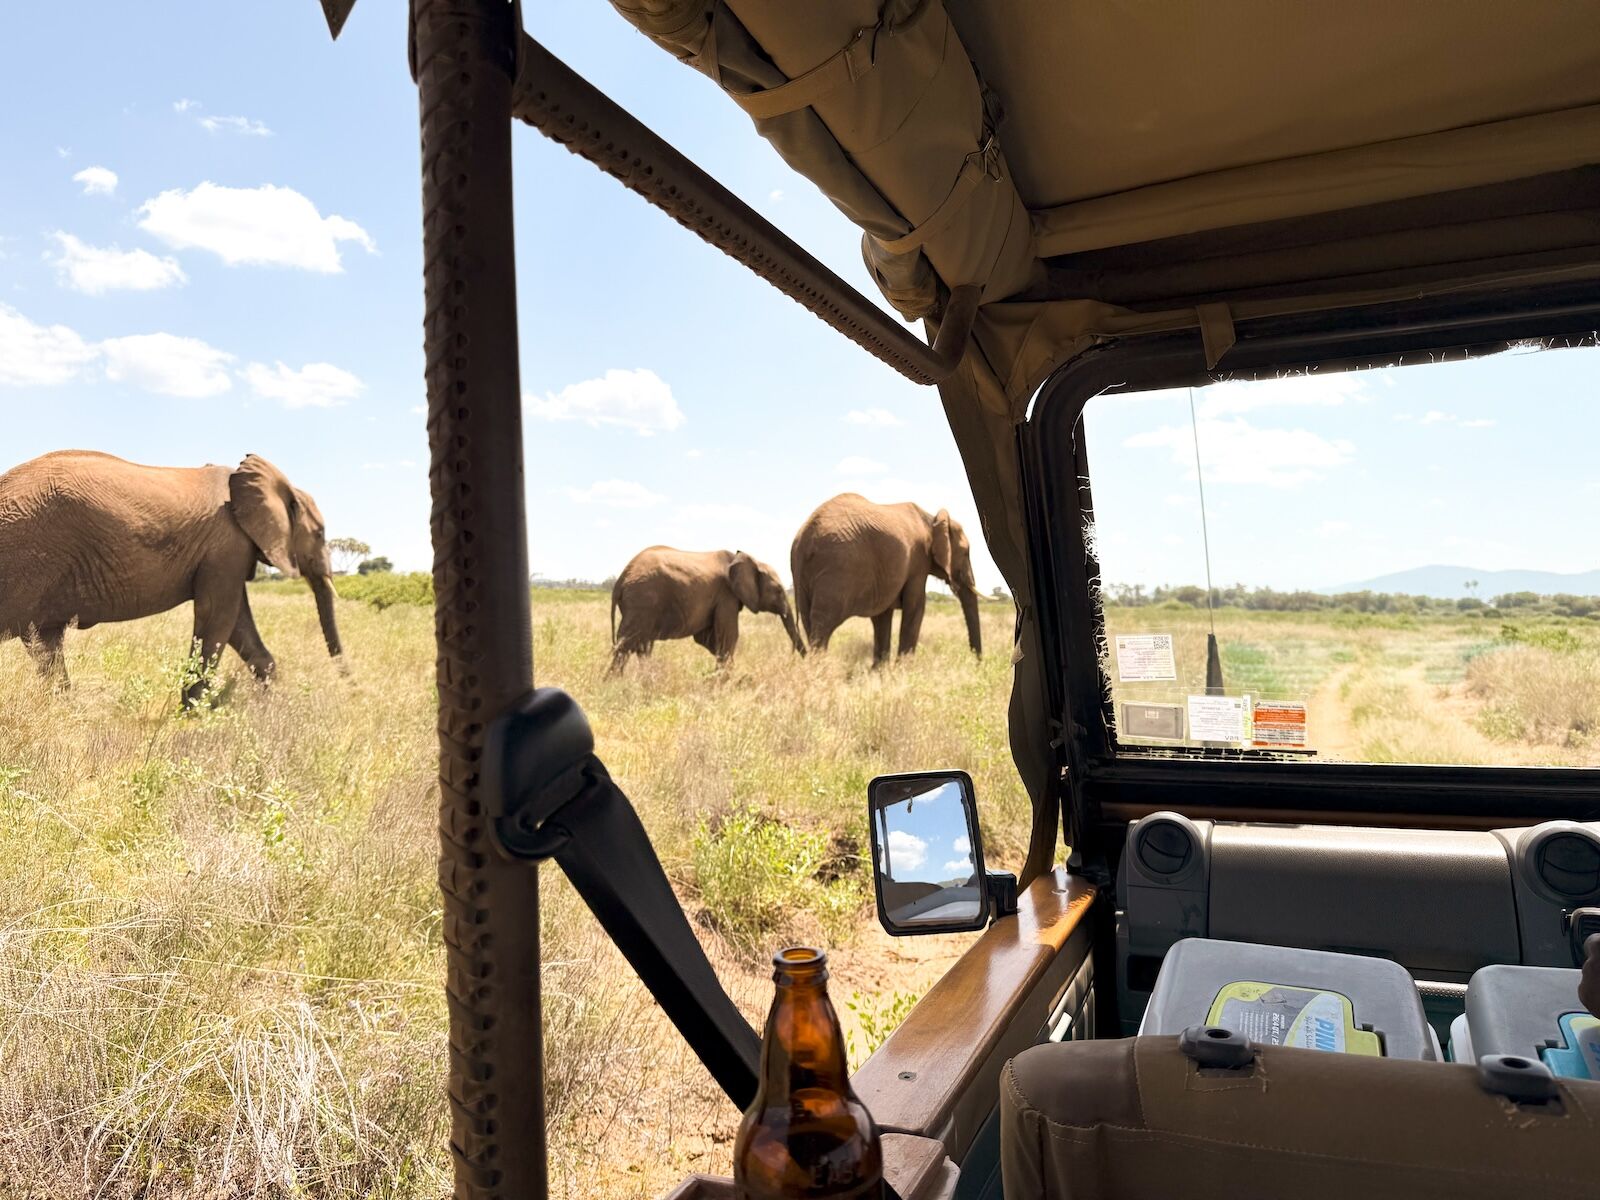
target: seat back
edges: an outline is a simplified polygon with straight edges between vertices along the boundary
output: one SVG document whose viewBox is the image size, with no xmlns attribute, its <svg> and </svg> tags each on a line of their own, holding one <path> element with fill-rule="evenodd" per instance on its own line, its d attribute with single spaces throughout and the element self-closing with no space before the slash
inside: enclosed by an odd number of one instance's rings
<svg viewBox="0 0 1600 1200">
<path fill-rule="evenodd" d="M 1509 1195 L 1600 1200 L 1600 1082 L 1557 1080 L 1558 1100 L 1544 1105 L 1518 1104 L 1483 1089 L 1475 1066 L 1403 1060 L 1257 1045 L 1253 1064 L 1231 1070 L 1201 1067 L 1179 1050 L 1177 1037 L 1152 1037 L 1037 1045 L 1007 1063 L 1001 1081 L 1002 1164 L 1006 1200 L 1331 1200 L 1367 1200 L 1390 1196 L 1416 1200 L 1503 1200 Z"/>
</svg>

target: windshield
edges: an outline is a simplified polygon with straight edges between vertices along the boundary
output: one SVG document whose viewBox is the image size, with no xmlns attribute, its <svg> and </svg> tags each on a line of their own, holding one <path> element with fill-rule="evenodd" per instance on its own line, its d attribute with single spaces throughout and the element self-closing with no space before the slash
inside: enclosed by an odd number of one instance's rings
<svg viewBox="0 0 1600 1200">
<path fill-rule="evenodd" d="M 1315 373 L 1180 389 L 1100 395 L 1085 408 L 1084 420 L 1094 502 L 1091 536 L 1101 569 L 1102 667 L 1118 747 L 1139 752 L 1209 747 L 1357 762 L 1600 766 L 1600 492 L 1594 383 L 1600 350 L 1529 348 L 1480 359 L 1363 371 Z"/>
</svg>

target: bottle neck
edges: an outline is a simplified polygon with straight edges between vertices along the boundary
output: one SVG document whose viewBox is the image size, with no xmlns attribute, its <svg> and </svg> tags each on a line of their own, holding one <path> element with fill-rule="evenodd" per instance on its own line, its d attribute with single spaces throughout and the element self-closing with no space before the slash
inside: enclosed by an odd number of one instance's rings
<svg viewBox="0 0 1600 1200">
<path fill-rule="evenodd" d="M 766 1025 L 762 1059 L 762 1094 L 771 1098 L 805 1088 L 821 1089 L 849 1095 L 848 1065 L 839 1020 L 826 991 L 827 970 L 820 965 L 797 969 L 780 966 L 773 976 L 778 989 Z"/>
</svg>

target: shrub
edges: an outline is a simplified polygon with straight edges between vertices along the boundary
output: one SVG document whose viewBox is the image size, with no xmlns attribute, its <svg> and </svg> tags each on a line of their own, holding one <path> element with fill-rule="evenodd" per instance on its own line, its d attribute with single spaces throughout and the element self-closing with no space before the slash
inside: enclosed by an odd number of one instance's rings
<svg viewBox="0 0 1600 1200">
<path fill-rule="evenodd" d="M 847 939 L 865 894 L 856 874 L 839 876 L 828 833 L 798 829 L 749 808 L 737 810 L 714 824 L 702 820 L 692 839 L 691 860 L 695 883 L 711 924 L 741 952 L 759 957 L 775 949 L 778 936 L 804 933 L 808 914 L 830 941 Z M 833 882 L 822 882 L 823 874 L 834 874 Z"/>
<path fill-rule="evenodd" d="M 380 610 L 396 605 L 430 606 L 435 602 L 432 576 L 422 572 L 399 574 L 389 572 L 375 572 L 337 578 L 334 584 L 340 598 L 364 602 Z"/>
</svg>

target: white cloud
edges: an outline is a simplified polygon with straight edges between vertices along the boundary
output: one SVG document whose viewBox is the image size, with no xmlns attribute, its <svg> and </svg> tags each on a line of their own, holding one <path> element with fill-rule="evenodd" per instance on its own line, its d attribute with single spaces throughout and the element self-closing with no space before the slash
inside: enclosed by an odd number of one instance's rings
<svg viewBox="0 0 1600 1200">
<path fill-rule="evenodd" d="M 883 408 L 868 408 L 848 412 L 843 419 L 848 423 L 858 425 L 876 427 L 893 427 L 905 424 L 897 415 Z"/>
<path fill-rule="evenodd" d="M 1349 531 L 1352 527 L 1350 522 L 1341 520 L 1326 520 L 1321 522 L 1318 528 L 1319 535 L 1326 537 L 1336 536 Z"/>
<path fill-rule="evenodd" d="M 840 461 L 835 468 L 835 474 L 850 476 L 879 475 L 886 473 L 888 468 L 885 464 L 862 456 L 848 456 Z"/>
<path fill-rule="evenodd" d="M 1435 424 L 1451 422 L 1456 419 L 1453 415 L 1437 410 L 1429 410 L 1419 420 L 1419 424 L 1426 426 Z"/>
<path fill-rule="evenodd" d="M 73 181 L 82 184 L 84 195 L 113 195 L 119 181 L 117 174 L 109 169 L 101 166 L 90 166 L 79 171 L 72 176 Z"/>
<path fill-rule="evenodd" d="M 607 507 L 625 509 L 639 509 L 651 507 L 662 502 L 666 498 L 649 490 L 637 482 L 614 479 L 599 481 L 584 489 L 570 488 L 565 489 L 566 495 L 575 502 L 582 504 L 595 504 Z"/>
<path fill-rule="evenodd" d="M 1481 418 L 1462 421 L 1461 423 L 1463 428 L 1487 428 L 1494 427 L 1497 423 L 1496 419 Z"/>
<path fill-rule="evenodd" d="M 184 113 L 193 108 L 199 107 L 199 103 L 191 99 L 183 98 L 173 103 L 173 107 L 174 111 L 180 114 Z"/>
<path fill-rule="evenodd" d="M 323 407 L 337 406 L 358 395 L 364 388 L 363 382 L 352 373 L 327 363 L 310 363 L 295 371 L 279 360 L 272 367 L 256 362 L 250 363 L 242 373 L 257 396 L 280 401 L 286 408 Z"/>
<path fill-rule="evenodd" d="M 963 876 L 970 875 L 973 867 L 972 861 L 968 858 L 949 860 L 943 864 L 943 871 L 952 876 Z"/>
<path fill-rule="evenodd" d="M 205 181 L 190 191 L 171 189 L 145 202 L 139 210 L 141 228 L 176 249 L 198 248 L 214 252 L 229 266 L 244 264 L 286 266 L 326 273 L 342 272 L 340 243 L 351 241 L 374 253 L 374 243 L 362 226 L 337 215 L 322 216 L 311 200 L 291 188 L 266 185 L 256 188 L 228 188 Z"/>
<path fill-rule="evenodd" d="M 242 116 L 207 116 L 199 119 L 199 124 L 209 133 L 215 134 L 221 132 L 235 133 L 248 136 L 272 137 L 272 131 L 262 122 Z"/>
<path fill-rule="evenodd" d="M 1239 416 L 1226 419 L 1200 418 L 1197 423 L 1206 483 L 1231 484 L 1256 484 L 1277 487 L 1292 487 L 1322 477 L 1324 473 L 1350 462 L 1356 447 L 1346 439 L 1328 439 L 1307 430 L 1260 429 Z M 1187 425 L 1169 425 L 1131 436 L 1122 443 L 1129 448 L 1168 448 L 1174 465 L 1185 468 L 1185 478 L 1195 478 L 1193 433 Z"/>
<path fill-rule="evenodd" d="M 926 861 L 928 844 L 926 840 L 902 830 L 893 830 L 888 833 L 887 844 L 888 856 L 893 875 L 899 878 L 905 873 L 917 870 Z"/>
<path fill-rule="evenodd" d="M 147 391 L 184 398 L 203 398 L 222 394 L 232 386 L 227 366 L 234 357 L 197 339 L 162 333 L 108 339 L 99 345 L 105 359 L 105 376 L 112 381 L 127 383 Z"/>
<path fill-rule="evenodd" d="M 56 152 L 59 158 L 64 159 L 71 157 L 72 152 L 70 148 L 61 146 L 56 146 Z"/>
<path fill-rule="evenodd" d="M 72 235 L 58 231 L 51 235 L 60 247 L 60 254 L 50 260 L 55 264 L 64 286 L 91 295 L 97 295 L 114 290 L 148 291 L 185 283 L 188 279 L 176 259 L 169 257 L 159 257 L 141 249 L 126 251 L 114 246 L 106 248 L 90 246 Z"/>
<path fill-rule="evenodd" d="M 1196 411 L 1199 417 L 1218 417 L 1241 414 L 1267 408 L 1294 407 L 1326 407 L 1370 399 L 1368 381 L 1359 374 L 1351 372 L 1290 375 L 1267 379 L 1229 382 L 1212 385 L 1201 389 L 1197 398 Z"/>
<path fill-rule="evenodd" d="M 425 415 L 427 412 L 427 406 L 424 404 L 418 404 L 410 407 L 410 412 L 419 415 Z"/>
<path fill-rule="evenodd" d="M 0 303 L 0 386 L 46 386 L 63 384 L 79 376 L 97 358 L 97 349 L 69 328 L 61 325 L 45 326 L 36 324 L 9 306 Z"/>
<path fill-rule="evenodd" d="M 610 369 L 600 378 L 586 380 L 540 398 L 531 394 L 524 394 L 524 407 L 533 416 L 548 420 L 580 420 L 592 427 L 613 426 L 630 429 L 642 436 L 678 429 L 686 420 L 667 384 L 651 370 L 642 368 L 633 370 Z"/>
<path fill-rule="evenodd" d="M 776 202 L 782 201 L 784 197 L 784 191 L 781 189 L 774 189 L 769 192 L 769 200 Z"/>
</svg>

